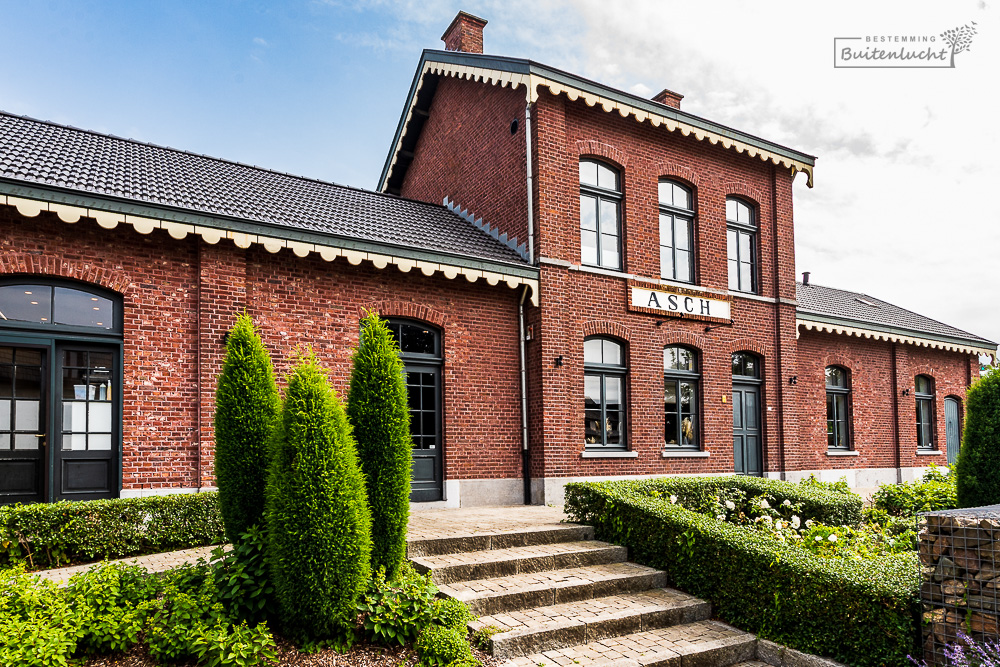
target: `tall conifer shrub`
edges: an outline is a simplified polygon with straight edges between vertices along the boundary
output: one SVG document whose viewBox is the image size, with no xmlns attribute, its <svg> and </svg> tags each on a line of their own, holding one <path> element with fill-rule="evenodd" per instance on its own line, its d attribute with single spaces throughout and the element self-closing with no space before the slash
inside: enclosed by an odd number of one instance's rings
<svg viewBox="0 0 1000 667">
<path fill-rule="evenodd" d="M 960 450 L 955 464 L 956 490 L 959 508 L 974 507 L 1000 503 L 1000 371 L 994 370 L 973 384 L 967 393 L 965 426 Z"/>
<path fill-rule="evenodd" d="M 369 510 L 350 427 L 343 409 L 312 353 L 303 356 L 291 373 L 280 420 L 272 441 L 272 462 L 268 480 L 266 517 L 268 529 L 267 558 L 283 627 L 290 636 L 303 641 L 343 637 L 356 618 L 356 604 L 370 577 L 369 563 L 371 547 Z"/>
<path fill-rule="evenodd" d="M 412 444 L 409 427 L 410 418 L 407 391 L 399 349 L 385 322 L 374 312 L 370 312 L 361 321 L 361 340 L 354 354 L 348 401 L 348 415 L 353 426 L 361 465 L 366 479 L 368 499 L 372 517 L 372 570 L 384 566 L 387 579 L 393 580 L 405 559 L 412 460 Z"/>
<path fill-rule="evenodd" d="M 233 543 L 253 525 L 263 523 L 265 485 L 269 466 L 268 442 L 280 409 L 280 401 L 270 357 L 249 316 L 245 313 L 239 317 L 228 335 L 222 372 L 218 379 L 214 422 L 215 442 L 215 472 L 219 489 L 219 502 L 227 539 Z"/>
</svg>

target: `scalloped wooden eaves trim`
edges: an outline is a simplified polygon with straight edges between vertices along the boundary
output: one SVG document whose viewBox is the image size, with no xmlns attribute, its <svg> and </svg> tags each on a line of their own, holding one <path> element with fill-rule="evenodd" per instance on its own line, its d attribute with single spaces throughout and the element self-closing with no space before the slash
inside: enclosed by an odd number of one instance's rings
<svg viewBox="0 0 1000 667">
<path fill-rule="evenodd" d="M 997 355 L 997 350 L 986 348 L 959 344 L 924 338 L 906 336 L 868 329 L 797 319 L 797 338 L 800 334 L 800 329 L 811 331 L 830 333 L 911 345 L 973 355 L 985 355 L 995 359 Z"/>
</svg>

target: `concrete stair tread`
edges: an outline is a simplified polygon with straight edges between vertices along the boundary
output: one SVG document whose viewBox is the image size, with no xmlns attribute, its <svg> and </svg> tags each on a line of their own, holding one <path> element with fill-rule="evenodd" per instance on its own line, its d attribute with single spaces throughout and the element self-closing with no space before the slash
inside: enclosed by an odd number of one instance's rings
<svg viewBox="0 0 1000 667">
<path fill-rule="evenodd" d="M 505 611 L 545 606 L 623 593 L 637 592 L 666 585 L 665 574 L 658 570 L 629 562 L 615 563 L 537 572 L 439 585 L 439 589 L 444 595 L 464 601 L 476 615 L 490 615 Z"/>
<path fill-rule="evenodd" d="M 499 627 L 501 631 L 491 637 L 491 652 L 498 660 L 601 640 L 608 637 L 649 630 L 664 626 L 689 623 L 709 619 L 712 607 L 707 602 L 673 589 L 656 588 L 636 593 L 609 596 L 503 613 L 482 617 L 470 624 L 471 629 L 476 630 L 488 626 Z"/>
<path fill-rule="evenodd" d="M 426 532 L 418 537 L 409 539 L 407 545 L 407 554 L 409 558 L 487 550 L 505 549 L 515 547 L 573 541 L 592 540 L 594 536 L 594 527 L 570 523 L 541 523 L 510 530 L 487 530 L 479 531 L 466 529 L 454 531 Z"/>
<path fill-rule="evenodd" d="M 502 667 L 572 667 L 576 665 L 584 667 L 684 667 L 733 665 L 756 659 L 756 639 L 754 635 L 738 630 L 718 621 L 700 621 L 691 623 L 613 637 L 594 642 L 514 658 L 502 663 Z"/>
<path fill-rule="evenodd" d="M 625 561 L 627 557 L 627 549 L 604 542 L 585 540 L 533 545 L 416 557 L 411 560 L 415 568 L 420 574 L 431 570 L 434 581 L 439 584 L 458 581 L 489 578 L 548 570 Z"/>
</svg>

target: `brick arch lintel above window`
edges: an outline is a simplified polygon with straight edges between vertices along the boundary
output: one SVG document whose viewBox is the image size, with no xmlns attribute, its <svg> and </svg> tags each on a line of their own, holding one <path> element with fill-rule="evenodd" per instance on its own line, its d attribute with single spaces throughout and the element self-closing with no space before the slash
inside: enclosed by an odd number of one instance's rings
<svg viewBox="0 0 1000 667">
<path fill-rule="evenodd" d="M 730 353 L 745 351 L 751 352 L 757 355 L 763 360 L 767 360 L 772 356 L 770 347 L 762 345 L 757 341 L 751 338 L 738 338 L 728 342 L 728 348 Z"/>
<path fill-rule="evenodd" d="M 696 188 L 700 187 L 700 180 L 698 174 L 693 170 L 685 166 L 663 161 L 659 163 L 654 167 L 654 171 L 658 174 L 659 180 L 678 180 L 683 185 L 690 187 Z"/>
<path fill-rule="evenodd" d="M 577 151 L 580 158 L 593 157 L 603 158 L 611 162 L 615 166 L 622 169 L 627 167 L 628 159 L 628 155 L 614 146 L 594 140 L 581 140 L 576 142 Z"/>
<path fill-rule="evenodd" d="M 448 323 L 447 316 L 442 312 L 418 303 L 398 300 L 371 302 L 358 306 L 359 319 L 370 311 L 375 311 L 383 318 L 401 318 L 417 320 L 431 324 L 443 330 L 446 329 Z"/>
<path fill-rule="evenodd" d="M 629 342 L 631 339 L 631 330 L 622 323 L 596 320 L 592 320 L 584 323 L 583 328 L 583 333 L 584 337 L 597 336 L 611 336 Z"/>
<path fill-rule="evenodd" d="M 87 262 L 75 262 L 47 255 L 40 255 L 13 252 L 0 255 L 0 275 L 22 274 L 65 278 L 101 286 L 127 297 L 133 289 L 134 283 L 130 277 L 121 270 L 93 265 Z"/>
<path fill-rule="evenodd" d="M 733 197 L 742 198 L 759 207 L 764 203 L 765 197 L 762 191 L 740 182 L 726 182 L 721 186 L 727 197 Z"/>
<path fill-rule="evenodd" d="M 706 349 L 710 349 L 710 343 L 702 336 L 688 332 L 668 331 L 663 331 L 661 341 L 663 347 L 678 345 L 695 349 L 699 353 Z"/>
<path fill-rule="evenodd" d="M 848 357 L 841 356 L 838 354 L 830 354 L 824 358 L 823 363 L 824 372 L 827 367 L 835 366 L 841 368 L 849 373 L 853 373 L 852 362 Z"/>
</svg>

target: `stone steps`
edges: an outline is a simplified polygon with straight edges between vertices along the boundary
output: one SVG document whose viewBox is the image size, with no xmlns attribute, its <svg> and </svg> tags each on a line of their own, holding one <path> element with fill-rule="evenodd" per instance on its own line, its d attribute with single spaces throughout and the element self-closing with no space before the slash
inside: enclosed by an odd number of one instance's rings
<svg viewBox="0 0 1000 667">
<path fill-rule="evenodd" d="M 572 541 L 450 554 L 445 554 L 412 558 L 413 567 L 421 574 L 431 571 L 433 581 L 437 584 L 443 584 L 552 570 L 622 562 L 627 559 L 627 548 L 590 540 L 586 541 Z"/>
<path fill-rule="evenodd" d="M 712 609 L 707 602 L 672 589 L 657 588 L 637 593 L 611 596 L 484 616 L 469 625 L 472 630 L 493 626 L 502 629 L 491 638 L 491 654 L 498 659 L 506 659 L 594 642 L 610 637 L 709 619 Z"/>
<path fill-rule="evenodd" d="M 594 536 L 594 527 L 573 524 L 551 523 L 553 524 L 537 524 L 513 531 L 487 531 L 482 533 L 464 534 L 458 533 L 434 537 L 409 540 L 407 546 L 407 556 L 411 559 L 420 557 L 468 552 L 505 549 L 554 543 L 593 540 Z"/>
<path fill-rule="evenodd" d="M 464 601 L 475 615 L 492 615 L 507 611 L 546 606 L 623 593 L 632 593 L 665 586 L 666 578 L 662 571 L 629 562 L 616 563 L 555 570 L 439 585 L 440 593 Z"/>
</svg>

